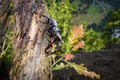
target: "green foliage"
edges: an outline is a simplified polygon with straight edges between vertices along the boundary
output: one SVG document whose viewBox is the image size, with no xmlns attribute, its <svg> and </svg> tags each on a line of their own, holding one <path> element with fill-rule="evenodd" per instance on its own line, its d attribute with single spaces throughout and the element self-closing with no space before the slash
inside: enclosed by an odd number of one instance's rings
<svg viewBox="0 0 120 80">
<path fill-rule="evenodd" d="M 90 52 L 100 50 L 103 48 L 105 48 L 104 42 L 102 38 L 100 37 L 102 37 L 102 33 L 97 32 L 92 29 L 85 29 L 85 32 L 83 40 L 85 41 L 85 46 L 83 48 L 85 51 Z"/>
<path fill-rule="evenodd" d="M 12 2 L 10 2 L 9 7 L 9 12 L 8 10 L 9 15 L 13 15 L 14 9 L 13 11 L 13 6 L 14 6 Z"/>
<path fill-rule="evenodd" d="M 48 3 L 48 8 L 50 16 L 54 18 L 58 21 L 58 25 L 61 30 L 61 33 L 64 38 L 67 34 L 68 30 L 71 26 L 70 23 L 72 17 L 71 12 L 75 10 L 75 9 L 72 7 L 76 5 L 71 3 L 70 4 L 69 0 L 61 0 L 58 2 L 55 1 L 57 0 L 53 0 L 51 1 L 47 1 Z"/>
<path fill-rule="evenodd" d="M 97 14 L 98 13 L 99 14 L 102 10 L 103 9 L 99 6 L 95 5 L 91 5 L 88 10 L 88 13 Z"/>
<path fill-rule="evenodd" d="M 120 7 L 119 3 L 120 5 L 120 3 L 120 0 L 100 0 L 105 2 L 108 3 L 114 7 L 114 9 L 119 9 Z"/>
<path fill-rule="evenodd" d="M 0 68 L 0 72 L 5 73 L 3 74 L 7 74 L 8 69 L 9 71 L 10 66 L 10 62 L 12 51 L 12 46 L 10 42 L 12 37 L 12 34 L 10 30 L 8 30 L 6 34 L 6 38 L 3 45 L 2 52 L 0 56 L 1 61 Z"/>
<path fill-rule="evenodd" d="M 58 23 L 58 26 L 61 30 L 61 34 L 63 38 L 62 48 L 62 52 L 65 52 L 67 48 L 66 48 L 68 44 L 65 44 L 69 41 L 68 40 L 69 31 L 71 27 L 70 21 L 71 23 L 72 13 L 71 15 L 72 11 L 76 10 L 75 9 L 74 6 L 75 8 L 75 2 L 70 3 L 70 1 L 68 0 L 61 0 L 57 2 L 56 0 L 50 0 L 52 1 L 48 0 L 47 3 L 50 16 L 56 19 Z"/>
<path fill-rule="evenodd" d="M 57 53 L 52 55 L 53 64 L 51 65 L 51 69 L 54 70 L 58 70 L 62 69 L 66 67 L 74 68 L 76 72 L 77 72 L 81 75 L 88 76 L 92 78 L 97 77 L 95 78 L 99 78 L 99 75 L 95 74 L 97 73 L 87 71 L 87 68 L 82 65 L 82 64 L 80 65 L 73 63 L 67 60 L 72 60 L 75 56 L 71 54 L 72 52 L 78 50 L 76 49 L 83 48 L 81 47 L 85 44 L 84 43 L 81 39 L 83 32 L 83 27 L 82 25 L 75 27 L 74 26 L 71 30 L 71 24 L 70 24 L 72 16 L 72 14 L 71 14 L 75 9 L 76 7 L 74 6 L 79 6 L 75 4 L 75 2 L 70 3 L 70 0 L 61 0 L 57 2 L 55 1 L 57 0 L 48 0 L 47 3 L 49 12 L 51 17 L 55 18 L 57 21 L 58 22 L 58 26 L 61 30 L 61 32 L 63 39 L 61 50 L 58 52 Z M 58 60 L 55 60 L 57 56 L 58 57 L 60 57 L 56 59 Z M 59 53 L 61 54 L 56 54 Z"/>
<path fill-rule="evenodd" d="M 6 32 L 5 37 L 6 37 L 3 44 L 2 51 L 1 55 L 0 56 L 1 61 L 0 68 L 0 74 L 4 75 L 8 75 L 9 73 L 10 64 L 12 53 L 12 47 L 11 42 L 13 31 L 12 31 L 14 23 L 14 17 L 13 16 L 14 15 L 10 16 L 9 27 Z"/>
<path fill-rule="evenodd" d="M 99 25 L 102 20 L 103 19 L 104 19 L 107 14 L 108 16 L 108 14 L 110 11 L 111 10 L 107 8 L 104 12 L 100 13 L 99 14 L 100 9 L 94 10 L 97 9 L 93 7 L 89 7 L 87 10 L 87 13 L 85 14 L 78 14 L 78 15 L 73 17 L 72 19 L 72 23 L 73 25 L 77 25 L 81 24 L 86 23 L 86 26 L 96 23 L 94 24 Z M 99 27 L 95 26 L 93 26 L 97 28 Z M 101 7 L 96 7 L 99 8 Z M 96 21 L 96 19 L 97 19 L 97 20 Z M 101 27 L 100 26 L 100 28 L 101 28 Z"/>
<path fill-rule="evenodd" d="M 110 19 L 107 24 L 104 30 L 103 39 L 104 37 L 104 43 L 108 45 L 109 43 L 114 44 L 120 44 L 120 39 L 112 36 L 114 32 L 115 29 L 120 29 L 120 10 L 119 10 L 112 12 L 112 13 L 110 17 Z"/>
</svg>

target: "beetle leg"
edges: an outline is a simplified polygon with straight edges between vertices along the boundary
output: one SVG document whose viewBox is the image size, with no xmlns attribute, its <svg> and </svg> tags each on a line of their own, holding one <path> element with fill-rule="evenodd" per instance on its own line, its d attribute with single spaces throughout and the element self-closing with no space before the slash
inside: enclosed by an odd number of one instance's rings
<svg viewBox="0 0 120 80">
<path fill-rule="evenodd" d="M 57 38 L 57 45 L 56 49 L 52 54 L 56 53 L 60 48 L 61 46 L 61 40 L 60 42 Z"/>
<path fill-rule="evenodd" d="M 45 54 L 49 48 L 53 46 L 52 45 L 54 42 L 56 38 L 56 37 L 57 36 L 53 37 L 51 41 L 48 45 L 45 50 Z"/>
</svg>

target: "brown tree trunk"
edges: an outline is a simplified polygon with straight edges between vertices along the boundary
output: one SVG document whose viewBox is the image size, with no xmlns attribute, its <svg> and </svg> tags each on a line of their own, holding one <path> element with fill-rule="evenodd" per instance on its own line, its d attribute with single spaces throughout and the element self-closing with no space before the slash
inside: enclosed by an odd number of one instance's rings
<svg viewBox="0 0 120 80">
<path fill-rule="evenodd" d="M 1 55 L 2 49 L 3 43 L 5 39 L 5 32 L 7 28 L 8 25 L 7 24 L 9 19 L 8 18 L 8 14 L 9 2 L 11 1 L 7 0 L 0 0 L 0 55 Z M 2 56 L 0 56 L 0 57 L 1 59 Z"/>
<path fill-rule="evenodd" d="M 10 79 L 13 80 L 50 80 L 49 78 L 50 72 L 49 63 L 49 59 L 46 55 L 44 51 L 48 43 L 48 41 L 44 35 L 43 32 L 47 24 L 43 24 L 42 22 L 46 21 L 46 18 L 45 18 L 41 16 L 40 18 L 40 14 L 47 15 L 47 11 L 46 9 L 44 0 L 14 0 L 14 8 L 15 14 L 14 12 L 15 20 L 15 31 L 12 43 L 13 45 L 12 66 L 11 64 Z"/>
</svg>

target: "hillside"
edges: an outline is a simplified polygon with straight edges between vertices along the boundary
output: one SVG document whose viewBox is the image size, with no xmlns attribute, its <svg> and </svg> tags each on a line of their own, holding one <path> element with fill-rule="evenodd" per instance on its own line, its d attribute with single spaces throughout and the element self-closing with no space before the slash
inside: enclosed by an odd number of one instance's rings
<svg viewBox="0 0 120 80">
<path fill-rule="evenodd" d="M 108 23 L 109 16 L 108 16 L 111 11 L 113 11 L 117 8 L 119 8 L 119 6 L 117 6 L 119 2 L 118 0 L 118 3 L 114 1 L 113 0 L 113 4 L 112 1 L 102 0 L 81 0 L 76 13 L 72 15 L 74 16 L 73 17 L 71 23 L 74 25 L 84 24 L 86 26 L 91 27 L 96 31 L 103 31 L 103 29 L 106 25 L 107 21 Z M 115 5 L 116 3 L 116 7 Z"/>
<path fill-rule="evenodd" d="M 76 56 L 74 60 L 73 61 L 77 63 L 84 63 L 87 68 L 88 66 L 88 69 L 94 71 L 99 74 L 101 75 L 101 79 L 100 80 L 120 80 L 120 60 L 119 62 L 120 56 L 120 45 L 116 45 L 104 50 L 91 53 L 81 52 L 83 53 L 78 53 L 74 56 Z M 78 75 L 74 70 L 70 69 L 63 69 L 65 70 L 61 70 L 54 73 L 54 80 L 97 80 L 99 79 L 90 79 L 90 78 Z"/>
</svg>

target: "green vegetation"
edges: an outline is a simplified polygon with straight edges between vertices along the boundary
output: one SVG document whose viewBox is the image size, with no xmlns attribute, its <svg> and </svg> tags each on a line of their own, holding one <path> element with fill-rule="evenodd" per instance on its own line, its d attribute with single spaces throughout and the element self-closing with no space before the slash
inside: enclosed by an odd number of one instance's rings
<svg viewBox="0 0 120 80">
<path fill-rule="evenodd" d="M 74 25 L 85 24 L 87 26 L 94 24 L 96 25 L 92 26 L 94 30 L 99 31 L 103 30 L 104 25 L 103 23 L 102 27 L 98 27 L 101 26 L 101 23 L 104 18 L 108 15 L 111 10 L 112 12 L 112 7 L 108 7 L 103 9 L 103 7 L 100 7 L 105 3 L 100 2 L 98 3 L 102 5 L 100 6 L 101 5 L 90 4 L 89 6 L 87 2 L 86 5 L 88 5 L 88 8 L 85 9 L 85 13 L 80 13 L 80 10 L 78 15 L 74 15 L 74 17 L 72 19 L 72 24 Z"/>
<path fill-rule="evenodd" d="M 12 34 L 10 30 L 8 30 L 6 34 L 6 40 L 4 42 L 1 55 L 0 58 L 2 60 L 0 66 L 0 74 L 4 75 L 8 75 L 9 70 L 10 66 L 10 63 L 12 51 L 12 46 L 10 42 L 12 37 Z"/>
<path fill-rule="evenodd" d="M 3 75 L 7 75 L 8 76 L 9 75 L 9 71 L 11 58 L 12 51 L 12 47 L 11 43 L 13 31 L 12 31 L 14 20 L 13 21 L 13 16 L 10 16 L 10 20 L 9 25 L 10 26 L 6 32 L 6 36 L 5 34 L 6 38 L 3 45 L 2 52 L 0 56 L 1 62 L 0 67 L 0 71 L 1 77 Z"/>
<path fill-rule="evenodd" d="M 62 69 L 66 67 L 74 68 L 78 73 L 78 74 L 88 76 L 92 78 L 94 77 L 99 78 L 100 76 L 95 73 L 93 74 L 95 75 L 91 74 L 94 73 L 86 70 L 88 69 L 82 64 L 76 64 L 72 62 L 68 61 L 71 60 L 75 57 L 72 53 L 76 53 L 76 51 L 80 51 L 83 50 L 89 52 L 100 50 L 104 48 L 105 48 L 105 44 L 120 44 L 120 39 L 118 38 L 112 37 L 113 32 L 115 29 L 120 27 L 120 10 L 116 11 L 112 13 L 109 18 L 110 18 L 109 22 L 105 21 L 103 22 L 107 22 L 104 24 L 107 24 L 105 28 L 104 29 L 104 33 L 103 35 L 102 30 L 105 25 L 103 25 L 100 28 L 102 20 L 105 18 L 112 9 L 113 8 L 106 8 L 104 11 L 103 8 L 101 6 L 93 5 L 89 5 L 89 7 L 85 9 L 85 13 L 84 14 L 82 13 L 76 15 L 72 13 L 79 9 L 78 9 L 80 4 L 78 4 L 78 1 L 80 0 L 74 0 L 77 2 L 72 1 L 71 3 L 70 0 L 62 0 L 58 1 L 54 0 L 46 0 L 47 3 L 50 16 L 56 19 L 58 23 L 59 28 L 61 29 L 61 33 L 63 38 L 62 46 L 60 50 L 60 51 L 55 54 L 52 55 L 53 61 L 53 63 L 51 67 L 52 70 L 57 70 Z M 6 35 L 6 40 L 5 40 L 3 48 L 1 58 L 2 56 L 2 60 L 0 68 L 0 73 L 2 72 L 6 72 L 5 73 L 9 70 L 10 61 L 12 50 L 11 42 L 12 36 L 12 30 L 14 23 L 14 21 L 13 16 L 10 16 L 10 28 L 8 28 Z M 56 57 L 58 57 L 60 58 L 56 61 L 54 61 Z M 14 13 L 12 12 L 14 11 L 10 10 L 10 15 Z M 99 32 L 95 31 L 95 29 L 97 30 L 101 30 Z M 79 8 L 82 10 L 85 8 Z M 90 26 L 93 28 L 88 28 Z M 10 6 L 13 6 L 11 3 Z M 86 7 L 85 5 L 82 7 Z M 10 7 L 11 9 L 13 8 L 11 7 Z M 81 1 L 80 3 L 82 4 Z M 79 24 L 84 24 L 82 25 Z M 80 26 L 75 26 L 78 25 Z M 84 32 L 84 36 L 83 34 Z M 73 26 L 75 27 L 72 27 Z"/>
<path fill-rule="evenodd" d="M 13 10 L 13 5 L 14 4 L 10 3 L 9 8 L 9 19 L 8 28 L 6 32 L 5 37 L 6 38 L 3 44 L 2 51 L 2 53 L 0 55 L 0 61 L 1 59 L 0 68 L 0 78 L 2 75 L 6 75 L 8 78 L 9 74 L 10 66 L 12 64 L 10 64 L 12 53 L 12 47 L 11 42 L 13 34 L 14 21 Z"/>
<path fill-rule="evenodd" d="M 48 2 L 52 4 L 48 4 L 48 8 L 50 15 L 51 16 L 56 19 L 58 23 L 58 27 L 61 29 L 61 33 L 63 37 L 63 40 L 61 50 L 55 54 L 52 55 L 53 63 L 51 67 L 52 70 L 57 70 L 62 69 L 66 67 L 70 67 L 75 69 L 78 73 L 78 74 L 91 77 L 92 79 L 92 76 L 98 78 L 100 78 L 100 76 L 96 74 L 97 73 L 91 74 L 94 72 L 90 72 L 86 70 L 88 69 L 82 65 L 84 64 L 76 64 L 72 62 L 69 61 L 72 60 L 75 56 L 71 54 L 76 52 L 76 51 L 84 46 L 84 41 L 82 41 L 83 33 L 83 25 L 78 26 L 74 27 L 70 27 L 72 26 L 70 23 L 72 17 L 72 13 L 75 9 L 75 7 L 72 7 L 76 4 L 74 2 L 70 3 L 69 0 L 66 0 L 62 1 L 62 0 L 58 2 L 54 1 L 52 2 Z M 53 60 L 56 59 L 56 57 L 61 57 L 56 61 Z M 95 49 L 98 50 L 98 47 L 91 50 L 94 51 Z M 91 39 L 91 38 L 89 40 L 93 41 Z M 100 43 L 99 39 L 98 41 L 95 42 L 98 42 L 99 41 Z M 84 48 L 87 50 L 89 49 Z M 95 36 L 97 35 L 92 35 Z M 90 44 L 89 41 L 88 43 Z M 87 36 L 89 36 L 88 34 Z M 87 37 L 86 39 L 88 39 Z M 92 44 L 91 46 L 93 46 Z M 101 49 L 100 47 L 99 49 Z"/>
<path fill-rule="evenodd" d="M 93 29 L 87 29 L 84 31 L 85 33 L 83 40 L 85 41 L 85 46 L 83 48 L 85 51 L 90 52 L 100 50 L 104 48 L 105 48 L 104 41 L 102 38 L 102 33 L 94 31 Z"/>
<path fill-rule="evenodd" d="M 101 12 L 102 10 L 103 9 L 99 6 L 95 5 L 91 5 L 90 7 L 89 5 L 88 13 L 93 14 L 97 14 Z"/>
<path fill-rule="evenodd" d="M 103 18 L 108 14 L 105 12 L 103 13 L 99 13 L 97 14 L 93 13 L 85 14 L 81 14 L 77 16 L 76 16 L 72 19 L 72 23 L 73 25 L 86 24 L 86 26 L 89 25 L 93 24 L 93 23 L 97 24 L 101 23 L 99 22 L 103 20 L 101 19 L 105 19 Z M 96 19 L 97 19 L 97 20 L 96 21 Z"/>
<path fill-rule="evenodd" d="M 104 38 L 104 43 L 108 45 L 109 43 L 112 44 L 120 44 L 120 38 L 118 37 L 111 36 L 114 34 L 115 29 L 120 29 L 120 10 L 116 10 L 118 11 L 115 11 L 112 13 L 109 21 L 104 29 L 103 40 Z"/>
<path fill-rule="evenodd" d="M 61 29 L 61 33 L 64 38 L 67 34 L 67 33 L 71 26 L 70 23 L 70 21 L 72 17 L 71 13 L 74 9 L 73 8 L 74 4 L 72 4 L 68 1 L 70 0 L 66 0 L 62 1 L 62 0 L 56 3 L 55 1 L 47 1 L 48 3 L 48 8 L 50 16 L 56 19 L 58 23 L 59 28 Z M 49 4 L 50 3 L 52 4 Z"/>
</svg>

